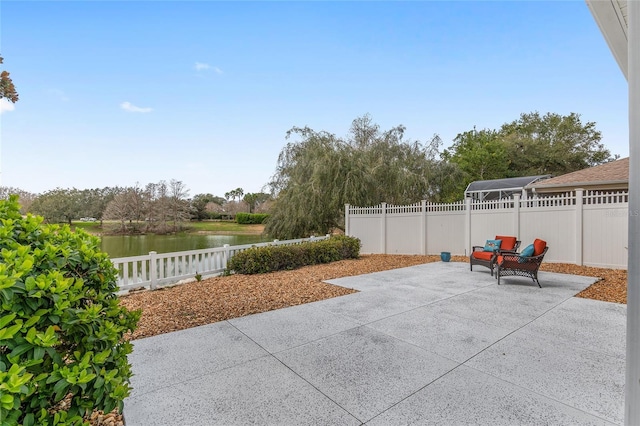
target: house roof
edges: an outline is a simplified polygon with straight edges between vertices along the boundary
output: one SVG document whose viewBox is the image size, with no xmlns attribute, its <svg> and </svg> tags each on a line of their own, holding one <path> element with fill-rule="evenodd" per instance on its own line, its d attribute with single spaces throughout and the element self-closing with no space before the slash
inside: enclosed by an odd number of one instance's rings
<svg viewBox="0 0 640 426">
<path fill-rule="evenodd" d="M 471 182 L 466 189 L 465 194 L 479 192 L 492 192 L 514 190 L 520 190 L 529 184 L 536 182 L 542 179 L 548 178 L 552 175 L 539 175 L 535 176 L 532 176 L 509 178 L 477 181 Z"/>
<path fill-rule="evenodd" d="M 527 185 L 527 188 L 550 188 L 571 186 L 573 187 L 612 184 L 628 184 L 629 178 L 629 157 L 619 160 L 606 163 L 596 166 L 566 174 L 539 182 Z"/>
</svg>

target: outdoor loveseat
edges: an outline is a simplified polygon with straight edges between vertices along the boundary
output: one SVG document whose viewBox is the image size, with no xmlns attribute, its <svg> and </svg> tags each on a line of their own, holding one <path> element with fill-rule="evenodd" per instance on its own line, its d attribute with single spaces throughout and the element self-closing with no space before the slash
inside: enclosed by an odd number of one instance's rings
<svg viewBox="0 0 640 426">
<path fill-rule="evenodd" d="M 505 276 L 521 276 L 531 278 L 541 288 L 537 275 L 539 268 L 548 249 L 548 247 L 545 240 L 536 239 L 533 244 L 527 247 L 520 253 L 498 253 L 496 260 L 497 269 L 496 274 L 498 281 L 498 285 L 500 285 L 500 277 Z"/>
<path fill-rule="evenodd" d="M 513 253 L 517 252 L 520 243 L 515 236 L 501 236 L 497 235 L 494 240 L 487 240 L 487 244 L 484 246 L 474 246 L 470 255 L 470 268 L 473 272 L 473 265 L 480 265 L 489 268 L 492 276 L 499 252 L 502 253 Z"/>
</svg>

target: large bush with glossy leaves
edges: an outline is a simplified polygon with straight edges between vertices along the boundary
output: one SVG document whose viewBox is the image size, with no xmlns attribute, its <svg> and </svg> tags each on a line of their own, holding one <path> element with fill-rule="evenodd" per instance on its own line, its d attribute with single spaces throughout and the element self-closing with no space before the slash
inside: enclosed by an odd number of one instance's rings
<svg viewBox="0 0 640 426">
<path fill-rule="evenodd" d="M 82 425 L 82 418 L 96 408 L 109 412 L 116 407 L 122 408 L 122 402 L 129 393 L 130 365 L 127 358 L 133 347 L 124 338 L 125 334 L 135 329 L 140 314 L 120 307 L 116 294 L 116 272 L 106 254 L 99 251 L 99 239 L 79 230 L 73 233 L 68 226 L 44 225 L 41 217 L 20 215 L 17 197 L 13 197 L 0 203 L 0 425 Z"/>
</svg>

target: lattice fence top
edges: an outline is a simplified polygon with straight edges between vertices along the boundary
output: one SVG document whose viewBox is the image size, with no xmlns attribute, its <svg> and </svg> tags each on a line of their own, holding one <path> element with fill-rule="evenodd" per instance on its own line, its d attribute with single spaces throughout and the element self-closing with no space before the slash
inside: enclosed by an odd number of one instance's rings
<svg viewBox="0 0 640 426">
<path fill-rule="evenodd" d="M 366 215 L 399 214 L 429 212 L 457 212 L 466 210 L 466 202 L 462 200 L 451 203 L 432 203 L 424 201 L 406 205 L 393 205 L 384 203 L 374 206 L 360 207 L 348 205 L 348 215 Z M 573 206 L 577 204 L 577 191 L 566 192 L 566 193 L 547 195 L 535 195 L 530 198 L 523 198 L 519 200 L 519 208 L 528 208 Z M 618 204 L 628 203 L 629 191 L 605 191 L 589 190 L 582 193 L 582 204 L 587 205 Z M 470 208 L 475 211 L 482 210 L 512 209 L 516 207 L 517 197 L 495 200 L 470 200 Z"/>
</svg>

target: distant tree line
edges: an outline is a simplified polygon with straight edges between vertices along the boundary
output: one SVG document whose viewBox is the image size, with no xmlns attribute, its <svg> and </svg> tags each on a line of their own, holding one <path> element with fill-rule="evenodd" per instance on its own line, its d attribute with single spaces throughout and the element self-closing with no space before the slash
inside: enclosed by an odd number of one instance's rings
<svg viewBox="0 0 640 426">
<path fill-rule="evenodd" d="M 0 199 L 8 199 L 10 194 L 17 194 L 20 198 L 22 214 L 31 213 L 43 216 L 48 223 L 71 223 L 75 220 L 86 219 L 102 221 L 106 220 L 117 225 L 105 230 L 120 233 L 137 233 L 142 232 L 165 233 L 178 231 L 185 228 L 185 223 L 191 220 L 222 219 L 233 219 L 238 212 L 264 212 L 268 209 L 271 196 L 265 193 L 245 193 L 241 187 L 227 193 L 224 198 L 210 194 L 198 194 L 189 199 L 189 189 L 180 181 L 173 179 L 167 182 L 163 180 L 157 183 L 149 183 L 143 187 L 138 184 L 130 187 L 109 187 L 94 189 L 66 189 L 58 188 L 38 194 L 11 187 L 0 187 Z"/>
</svg>

